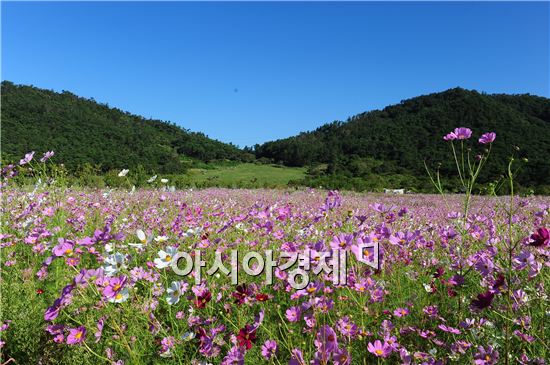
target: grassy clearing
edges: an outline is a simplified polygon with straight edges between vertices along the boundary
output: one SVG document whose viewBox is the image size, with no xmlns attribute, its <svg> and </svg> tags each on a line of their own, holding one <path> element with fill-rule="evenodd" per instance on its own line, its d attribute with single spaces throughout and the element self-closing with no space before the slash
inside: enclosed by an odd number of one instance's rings
<svg viewBox="0 0 550 365">
<path fill-rule="evenodd" d="M 302 179 L 306 172 L 305 168 L 294 168 L 275 165 L 261 165 L 250 163 L 245 163 L 231 166 L 217 166 L 213 169 L 190 169 L 187 174 L 191 185 L 214 185 L 232 187 L 283 187 L 287 185 L 290 180 Z"/>
</svg>

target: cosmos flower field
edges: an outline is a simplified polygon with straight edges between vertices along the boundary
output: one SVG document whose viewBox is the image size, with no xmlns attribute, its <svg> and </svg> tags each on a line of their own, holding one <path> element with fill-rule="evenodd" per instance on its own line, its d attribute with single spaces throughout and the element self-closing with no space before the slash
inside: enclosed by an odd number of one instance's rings
<svg viewBox="0 0 550 365">
<path fill-rule="evenodd" d="M 241 190 L 219 189 L 172 191 L 168 189 L 106 190 L 14 187 L 6 184 L 2 192 L 1 333 L 2 363 L 29 364 L 389 364 L 545 364 L 550 354 L 548 345 L 549 225 L 550 201 L 549 197 L 471 196 L 466 210 L 463 195 L 399 195 L 361 194 L 316 190 Z M 300 289 L 292 285 L 291 272 L 299 263 L 286 270 L 274 266 L 272 283 L 267 282 L 265 269 L 260 275 L 249 275 L 238 260 L 238 285 L 231 282 L 231 251 L 244 255 L 252 251 L 264 254 L 269 249 L 278 265 L 283 254 L 309 254 L 308 284 Z M 335 283 L 334 274 L 321 270 L 320 252 L 346 252 L 345 282 Z M 174 261 L 178 252 L 199 253 L 205 263 L 200 281 L 195 271 L 183 276 L 175 271 Z M 360 261 L 362 243 L 379 247 L 379 266 L 375 268 Z M 229 272 L 207 273 L 218 255 Z M 260 261 L 253 258 L 248 269 L 257 269 Z"/>
<path fill-rule="evenodd" d="M 547 328 L 548 245 L 532 246 L 530 235 L 541 226 L 548 225 L 550 202 L 547 198 L 516 199 L 512 229 L 513 241 L 520 240 L 513 254 L 511 272 L 505 270 L 508 229 L 504 198 L 477 198 L 467 221 L 467 233 L 463 238 L 454 226 L 460 218 L 461 199 L 453 196 L 446 203 L 437 195 L 394 196 L 341 194 L 310 190 L 297 192 L 216 189 L 199 191 L 168 192 L 149 190 L 129 192 L 73 191 L 46 191 L 33 194 L 11 189 L 4 192 L 9 225 L 2 235 L 2 326 L 3 362 L 12 357 L 20 363 L 243 363 L 318 363 L 355 364 L 384 362 L 393 363 L 503 363 L 506 327 L 512 364 L 548 357 Z M 350 258 L 347 286 L 333 286 L 330 276 L 313 277 L 306 289 L 292 290 L 284 273 L 277 272 L 272 286 L 262 284 L 263 277 L 243 277 L 245 283 L 235 288 L 224 275 L 205 276 L 201 285 L 195 285 L 193 278 L 175 275 L 170 267 L 158 268 L 160 254 L 171 247 L 189 251 L 197 247 L 206 254 L 236 248 L 241 251 L 268 249 L 298 251 L 310 248 L 321 252 L 342 243 L 350 248 L 358 240 L 380 241 L 382 263 L 379 272 Z M 458 246 L 465 250 L 460 262 Z"/>
</svg>

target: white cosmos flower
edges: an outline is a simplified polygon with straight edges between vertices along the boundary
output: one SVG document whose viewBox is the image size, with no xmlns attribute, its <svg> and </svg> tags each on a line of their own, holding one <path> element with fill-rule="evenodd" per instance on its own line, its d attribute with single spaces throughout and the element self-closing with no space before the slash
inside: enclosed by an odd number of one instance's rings
<svg viewBox="0 0 550 365">
<path fill-rule="evenodd" d="M 120 269 L 126 268 L 125 261 L 125 256 L 121 253 L 117 252 L 113 254 L 104 259 L 104 270 L 107 276 L 112 276 L 116 274 L 120 271 Z"/>
<path fill-rule="evenodd" d="M 136 231 L 136 235 L 139 241 L 139 243 L 128 243 L 129 246 L 134 247 L 140 249 L 142 249 L 144 245 L 148 244 L 152 239 L 152 235 L 148 237 L 147 237 L 145 233 L 141 228 Z"/>
<path fill-rule="evenodd" d="M 136 232 L 136 234 L 139 240 L 142 244 L 146 244 L 148 240 L 147 241 L 147 237 L 143 230 L 139 229 Z"/>
<path fill-rule="evenodd" d="M 155 175 L 153 176 L 146 181 L 149 183 L 151 183 L 155 181 L 157 177 L 157 175 Z"/>
<path fill-rule="evenodd" d="M 188 287 L 188 284 L 177 281 L 173 281 L 170 286 L 167 290 L 167 302 L 169 305 L 173 305 L 179 302 L 180 298 L 180 297 L 183 293 L 187 291 Z"/>
<path fill-rule="evenodd" d="M 181 337 L 182 340 L 185 341 L 189 341 L 195 338 L 196 335 L 195 332 L 185 332 Z"/>
<path fill-rule="evenodd" d="M 159 243 L 167 242 L 168 238 L 167 236 L 156 236 L 154 240 Z"/>
<path fill-rule="evenodd" d="M 128 174 L 129 170 L 128 169 L 124 169 L 120 171 L 118 175 L 120 177 L 124 177 Z"/>
<path fill-rule="evenodd" d="M 126 301 L 127 300 L 129 296 L 129 292 L 128 288 L 124 288 L 118 292 L 115 296 L 109 299 L 109 302 L 117 303 L 121 303 Z"/>
<path fill-rule="evenodd" d="M 177 249 L 174 247 L 168 247 L 167 246 L 166 251 L 161 250 L 157 253 L 158 257 L 154 259 L 155 266 L 160 269 L 165 268 L 171 265 L 173 258 L 177 253 Z"/>
<path fill-rule="evenodd" d="M 198 227 L 194 229 L 192 228 L 190 228 L 186 231 L 185 236 L 187 237 L 191 237 L 201 232 L 202 232 L 202 228 Z"/>
</svg>

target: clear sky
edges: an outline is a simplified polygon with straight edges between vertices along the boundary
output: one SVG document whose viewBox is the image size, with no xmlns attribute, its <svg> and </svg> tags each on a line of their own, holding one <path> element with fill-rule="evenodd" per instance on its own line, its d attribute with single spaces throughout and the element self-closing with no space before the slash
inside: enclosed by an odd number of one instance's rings
<svg viewBox="0 0 550 365">
<path fill-rule="evenodd" d="M 396 103 L 406 98 L 459 86 L 491 93 L 529 93 L 549 97 L 549 13 L 549 2 L 527 3 L 289 3 L 193 3 L 177 2 L 155 3 L 83 3 L 19 3 L 2 1 L 2 79 L 60 91 L 67 90 L 143 116 L 172 121 L 188 129 L 204 132 L 211 137 L 243 146 L 289 136 L 334 120 L 343 120 L 358 113 Z"/>
</svg>

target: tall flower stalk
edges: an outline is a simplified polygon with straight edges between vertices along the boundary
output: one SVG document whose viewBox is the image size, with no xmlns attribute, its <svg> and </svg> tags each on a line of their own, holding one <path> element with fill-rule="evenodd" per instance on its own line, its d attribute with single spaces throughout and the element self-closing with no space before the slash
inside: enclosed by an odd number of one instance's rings
<svg viewBox="0 0 550 365">
<path fill-rule="evenodd" d="M 471 129 L 464 127 L 460 127 L 449 133 L 442 138 L 450 143 L 453 157 L 460 181 L 461 189 L 465 194 L 463 205 L 462 218 L 457 220 L 456 228 L 460 234 L 460 242 L 457 248 L 458 264 L 458 274 L 462 279 L 467 275 L 470 270 L 465 271 L 463 266 L 465 243 L 468 231 L 468 215 L 472 200 L 473 191 L 480 173 L 482 169 L 487 161 L 491 151 L 492 144 L 496 138 L 496 133 L 490 132 L 483 134 L 478 140 L 480 144 L 489 146 L 483 153 L 477 155 L 473 159 L 471 155 L 471 148 L 465 148 L 465 143 L 472 135 Z M 430 180 L 440 194 L 444 196 L 445 194 L 440 177 L 439 170 L 433 175 L 425 164 Z M 460 291 L 457 293 L 459 314 L 461 313 L 462 295 Z M 459 141 L 460 145 L 460 154 L 458 154 L 455 145 L 455 141 Z"/>
</svg>

